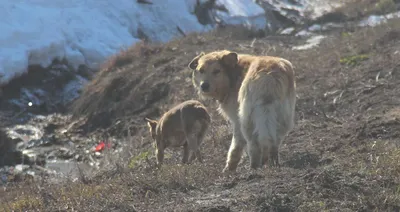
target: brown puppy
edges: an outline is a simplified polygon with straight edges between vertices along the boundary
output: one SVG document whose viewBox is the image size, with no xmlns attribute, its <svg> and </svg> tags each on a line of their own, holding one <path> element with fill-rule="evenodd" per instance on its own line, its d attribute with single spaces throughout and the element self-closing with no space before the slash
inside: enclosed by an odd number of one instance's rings
<svg viewBox="0 0 400 212">
<path fill-rule="evenodd" d="M 177 105 L 165 113 L 158 121 L 147 118 L 145 118 L 148 124 L 149 130 L 152 137 L 156 142 L 156 148 L 157 164 L 160 165 L 163 163 L 164 153 L 164 149 L 168 147 L 178 147 L 182 146 L 184 147 L 182 163 L 191 162 L 196 156 L 200 163 L 202 160 L 199 147 L 205 136 L 210 124 L 211 120 L 210 116 L 205 106 L 197 100 L 188 100 Z M 191 150 L 190 159 L 188 157 Z"/>
<path fill-rule="evenodd" d="M 257 169 L 267 162 L 272 166 L 279 166 L 279 157 L 278 153 L 281 142 L 284 138 L 294 127 L 294 119 L 296 99 L 296 88 L 293 68 L 290 62 L 282 58 L 266 56 L 259 56 L 244 54 L 239 54 L 227 50 L 211 52 L 207 54 L 203 53 L 197 56 L 189 63 L 188 67 L 193 70 L 192 79 L 193 84 L 201 96 L 208 97 L 216 99 L 219 104 L 219 110 L 224 117 L 229 120 L 233 128 L 233 137 L 229 151 L 226 165 L 223 171 L 235 171 L 242 155 L 243 150 L 247 142 L 248 153 L 250 158 L 250 166 Z"/>
</svg>

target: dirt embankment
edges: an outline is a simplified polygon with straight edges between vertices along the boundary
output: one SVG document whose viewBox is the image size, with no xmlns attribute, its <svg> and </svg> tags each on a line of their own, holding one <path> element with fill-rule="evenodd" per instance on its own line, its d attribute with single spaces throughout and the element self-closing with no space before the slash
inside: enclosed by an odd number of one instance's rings
<svg viewBox="0 0 400 212">
<path fill-rule="evenodd" d="M 358 28 L 351 24 L 344 28 L 324 33 L 328 36 L 315 48 L 300 51 L 291 49 L 296 45 L 304 43 L 304 39 L 290 36 L 279 36 L 255 37 L 250 32 L 226 28 L 206 34 L 193 34 L 163 45 L 141 43 L 111 59 L 86 87 L 74 105 L 74 116 L 78 118 L 87 117 L 76 129 L 88 133 L 103 133 L 119 137 L 128 137 L 131 145 L 128 152 L 133 154 L 122 157 L 112 169 L 90 179 L 83 177 L 80 182 L 65 184 L 36 183 L 40 189 L 28 190 L 23 195 L 15 188 L 5 191 L 7 204 L 0 204 L 0 208 L 56 210 L 103 211 L 322 211 L 326 210 L 343 211 L 400 211 L 399 188 L 400 184 L 398 163 L 400 159 L 398 144 L 400 125 L 400 35 L 400 19 L 372 28 Z M 204 101 L 212 113 L 213 127 L 202 147 L 205 162 L 184 166 L 178 165 L 181 152 L 169 151 L 164 168 L 155 171 L 153 149 L 143 117 L 155 118 L 172 106 L 184 100 L 198 98 L 191 83 L 190 72 L 186 67 L 188 63 L 197 53 L 225 49 L 244 53 L 273 55 L 287 58 L 295 65 L 298 97 L 296 111 L 296 127 L 285 140 L 280 152 L 282 167 L 249 172 L 248 159 L 244 157 L 236 175 L 226 176 L 221 175 L 230 141 L 231 134 L 227 124 L 215 110 L 216 104 L 212 101 Z M 213 139 L 218 143 L 218 148 L 212 147 Z M 27 183 L 18 186 L 33 187 Z"/>
</svg>

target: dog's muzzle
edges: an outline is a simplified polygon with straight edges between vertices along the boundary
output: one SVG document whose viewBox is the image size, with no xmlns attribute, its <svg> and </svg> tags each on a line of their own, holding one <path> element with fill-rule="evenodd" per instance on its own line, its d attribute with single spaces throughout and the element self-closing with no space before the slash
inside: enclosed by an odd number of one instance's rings
<svg viewBox="0 0 400 212">
<path fill-rule="evenodd" d="M 209 92 L 210 88 L 210 86 L 208 82 L 202 82 L 200 85 L 201 91 L 204 92 Z"/>
</svg>

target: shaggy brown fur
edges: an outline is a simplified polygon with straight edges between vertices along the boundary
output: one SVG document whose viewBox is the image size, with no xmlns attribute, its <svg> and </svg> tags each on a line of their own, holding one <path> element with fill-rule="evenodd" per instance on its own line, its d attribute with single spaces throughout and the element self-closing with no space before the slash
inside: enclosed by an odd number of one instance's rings
<svg viewBox="0 0 400 212">
<path fill-rule="evenodd" d="M 248 151 L 252 168 L 257 168 L 268 162 L 272 166 L 279 166 L 278 148 L 281 142 L 288 132 L 292 130 L 294 126 L 294 114 L 296 101 L 294 71 L 291 63 L 282 58 L 267 56 L 259 56 L 244 54 L 239 54 L 225 50 L 221 51 L 215 51 L 208 54 L 202 53 L 193 59 L 189 64 L 189 68 L 193 70 L 192 78 L 194 87 L 198 89 L 200 96 L 215 98 L 219 104 L 219 109 L 222 115 L 231 122 L 233 129 L 233 136 L 225 170 L 235 171 L 239 162 L 247 140 Z"/>
<path fill-rule="evenodd" d="M 188 100 L 177 105 L 165 113 L 158 121 L 147 118 L 145 118 L 148 124 L 149 130 L 152 137 L 156 142 L 157 147 L 156 148 L 157 164 L 160 165 L 163 163 L 164 153 L 164 149 L 168 147 L 177 147 L 184 146 L 182 163 L 190 162 L 196 157 L 202 163 L 202 159 L 199 147 L 209 127 L 211 120 L 210 116 L 205 106 L 197 100 Z M 189 156 L 190 150 L 192 155 Z"/>
</svg>

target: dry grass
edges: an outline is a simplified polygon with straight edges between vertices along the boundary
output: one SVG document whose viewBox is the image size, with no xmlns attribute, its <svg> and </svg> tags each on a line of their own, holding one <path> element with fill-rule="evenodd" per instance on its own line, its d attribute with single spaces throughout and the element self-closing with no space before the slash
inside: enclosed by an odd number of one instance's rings
<svg viewBox="0 0 400 212">
<path fill-rule="evenodd" d="M 309 26 L 315 23 L 316 24 L 322 24 L 335 22 L 338 23 L 345 23 L 345 25 L 352 25 L 348 22 L 358 21 L 369 16 L 374 15 L 383 15 L 397 11 L 400 7 L 400 2 L 397 0 L 344 0 L 342 3 L 343 6 L 337 8 L 332 11 L 325 14 L 315 20 L 309 21 L 305 24 Z"/>
<path fill-rule="evenodd" d="M 400 2 L 396 0 L 349 0 L 347 4 L 345 4 L 345 6 L 338 9 L 338 12 L 341 12 L 351 19 L 357 19 L 361 17 L 365 17 L 371 15 L 381 15 L 389 13 L 394 12 L 397 10 L 396 4 Z"/>
<path fill-rule="evenodd" d="M 152 209 L 151 203 L 157 201 L 171 201 L 174 193 L 186 193 L 214 183 L 213 179 L 218 179 L 221 173 L 219 169 L 211 168 L 203 164 L 182 165 L 176 164 L 167 164 L 157 171 L 154 166 L 150 169 L 145 162 L 134 169 L 125 168 L 115 169 L 102 173 L 91 179 L 87 182 L 80 181 L 74 182 L 63 182 L 55 184 L 43 182 L 32 184 L 34 183 L 23 182 L 16 185 L 9 185 L 7 190 L 1 194 L 1 198 L 0 211 L 73 211 L 83 211 L 87 210 L 92 211 L 108 211 L 112 210 L 121 211 L 134 211 L 136 207 Z"/>
</svg>

